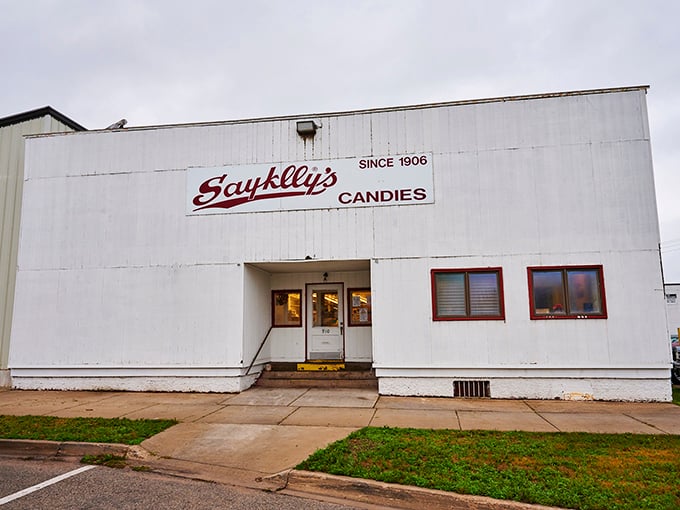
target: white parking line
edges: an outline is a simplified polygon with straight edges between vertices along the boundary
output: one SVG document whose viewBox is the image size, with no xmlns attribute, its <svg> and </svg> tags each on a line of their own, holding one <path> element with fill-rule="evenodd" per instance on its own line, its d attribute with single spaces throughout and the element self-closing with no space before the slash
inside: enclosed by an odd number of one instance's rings
<svg viewBox="0 0 680 510">
<path fill-rule="evenodd" d="M 25 489 L 0 499 L 0 506 L 5 504 L 51 485 L 78 474 L 97 467 L 93 465 L 88 465 L 66 473 Z"/>
</svg>

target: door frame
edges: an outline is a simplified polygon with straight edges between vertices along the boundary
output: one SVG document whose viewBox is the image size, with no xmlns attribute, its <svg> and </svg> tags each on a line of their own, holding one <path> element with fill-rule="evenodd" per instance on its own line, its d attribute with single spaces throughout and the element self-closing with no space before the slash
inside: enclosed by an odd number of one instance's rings
<svg viewBox="0 0 680 510">
<path fill-rule="evenodd" d="M 342 350 L 340 358 L 327 361 L 333 361 L 344 362 L 346 354 L 346 319 L 345 286 L 344 282 L 317 282 L 305 283 L 304 304 L 305 353 L 305 360 L 310 362 L 310 345 L 311 341 L 310 336 L 310 323 L 313 312 L 311 305 L 310 293 L 309 292 L 311 287 L 318 287 L 320 291 L 323 286 L 335 287 L 339 288 L 338 293 L 339 306 L 341 312 L 338 318 L 340 333 L 340 341 Z"/>
</svg>

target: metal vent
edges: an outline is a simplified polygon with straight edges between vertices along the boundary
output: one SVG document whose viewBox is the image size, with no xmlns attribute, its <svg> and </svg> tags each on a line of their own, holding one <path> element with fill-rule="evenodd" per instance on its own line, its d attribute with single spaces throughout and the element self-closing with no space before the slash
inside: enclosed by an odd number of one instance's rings
<svg viewBox="0 0 680 510">
<path fill-rule="evenodd" d="M 463 398 L 468 397 L 490 397 L 490 381 L 472 380 L 466 380 L 464 381 L 453 381 L 453 397 L 459 397 Z"/>
</svg>

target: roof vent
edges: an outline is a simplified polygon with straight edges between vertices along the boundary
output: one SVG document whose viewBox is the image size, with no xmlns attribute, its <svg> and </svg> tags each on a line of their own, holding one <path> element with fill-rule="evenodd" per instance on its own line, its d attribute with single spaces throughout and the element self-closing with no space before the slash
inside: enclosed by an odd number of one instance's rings
<svg viewBox="0 0 680 510">
<path fill-rule="evenodd" d="M 127 119 L 122 119 L 112 124 L 106 128 L 104 129 L 108 130 L 111 130 L 120 129 L 124 128 L 127 123 Z"/>
</svg>

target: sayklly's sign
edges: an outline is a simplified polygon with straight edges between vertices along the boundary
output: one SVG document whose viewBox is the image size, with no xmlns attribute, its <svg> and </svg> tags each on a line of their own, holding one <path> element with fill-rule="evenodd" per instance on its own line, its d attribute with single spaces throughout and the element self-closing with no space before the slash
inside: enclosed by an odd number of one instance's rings
<svg viewBox="0 0 680 510">
<path fill-rule="evenodd" d="M 428 153 L 420 154 L 297 162 L 216 167 L 192 167 L 187 169 L 187 215 L 226 213 L 383 206 L 434 203 L 432 155 Z"/>
</svg>

